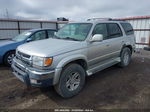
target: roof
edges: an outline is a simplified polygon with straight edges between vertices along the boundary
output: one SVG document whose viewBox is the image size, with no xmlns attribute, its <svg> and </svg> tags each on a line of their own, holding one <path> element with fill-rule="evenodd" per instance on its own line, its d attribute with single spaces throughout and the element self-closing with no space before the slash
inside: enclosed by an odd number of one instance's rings
<svg viewBox="0 0 150 112">
<path fill-rule="evenodd" d="M 135 17 L 130 17 L 122 18 L 118 18 L 116 19 L 123 20 L 129 20 L 142 19 L 150 19 L 150 16 L 139 16 Z"/>
<path fill-rule="evenodd" d="M 28 31 L 34 32 L 42 30 L 52 30 L 56 31 L 56 29 L 44 28 L 37 28 L 39 29 L 34 29 L 28 30 Z"/>
<path fill-rule="evenodd" d="M 73 21 L 68 23 L 91 23 L 95 24 L 100 23 L 118 23 L 123 22 L 127 23 L 128 22 L 120 19 L 118 19 L 104 18 L 91 18 L 93 19 L 89 19 L 86 21 Z"/>
</svg>

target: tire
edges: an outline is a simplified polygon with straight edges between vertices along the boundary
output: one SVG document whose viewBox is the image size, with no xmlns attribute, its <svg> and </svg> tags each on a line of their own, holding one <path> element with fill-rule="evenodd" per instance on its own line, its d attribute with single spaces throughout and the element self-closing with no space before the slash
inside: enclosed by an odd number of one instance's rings
<svg viewBox="0 0 150 112">
<path fill-rule="evenodd" d="M 15 55 L 15 51 L 11 51 L 7 53 L 4 57 L 4 64 L 7 66 L 11 66 L 12 60 L 13 59 Z"/>
<path fill-rule="evenodd" d="M 64 68 L 60 77 L 59 83 L 56 85 L 54 87 L 57 93 L 64 98 L 68 98 L 72 97 L 76 95 L 80 92 L 83 87 L 85 83 L 85 70 L 80 65 L 76 64 L 70 64 L 68 65 Z M 73 79 L 72 78 L 77 80 L 75 81 L 70 79 Z"/>
<path fill-rule="evenodd" d="M 128 66 L 131 60 L 131 51 L 128 47 L 124 47 L 126 48 L 123 48 L 120 55 L 121 61 L 118 65 L 121 67 L 125 67 Z"/>
</svg>

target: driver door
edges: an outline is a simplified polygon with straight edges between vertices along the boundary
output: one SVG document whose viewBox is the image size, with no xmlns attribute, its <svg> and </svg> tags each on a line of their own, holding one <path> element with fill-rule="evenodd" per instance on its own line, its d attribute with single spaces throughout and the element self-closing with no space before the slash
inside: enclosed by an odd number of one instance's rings
<svg viewBox="0 0 150 112">
<path fill-rule="evenodd" d="M 88 61 L 89 69 L 95 67 L 93 66 L 97 66 L 103 63 L 104 63 L 107 58 L 107 56 L 109 53 L 109 45 L 107 39 L 108 35 L 107 26 L 105 23 L 100 23 L 96 25 L 93 31 L 92 36 L 96 34 L 102 34 L 103 36 L 103 40 L 99 42 L 90 42 L 88 46 L 89 46 L 88 51 L 88 57 L 89 63 Z"/>
</svg>

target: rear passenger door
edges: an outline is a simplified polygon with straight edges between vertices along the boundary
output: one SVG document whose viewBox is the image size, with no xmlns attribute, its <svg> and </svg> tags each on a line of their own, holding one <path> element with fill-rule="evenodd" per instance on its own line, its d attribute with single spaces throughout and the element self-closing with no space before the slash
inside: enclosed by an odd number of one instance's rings
<svg viewBox="0 0 150 112">
<path fill-rule="evenodd" d="M 108 35 L 108 39 L 107 39 L 109 50 L 108 58 L 114 58 L 119 56 L 120 55 L 120 51 L 122 47 L 123 43 L 124 45 L 125 38 L 123 37 L 123 33 L 119 25 L 120 24 L 114 23 L 107 23 Z"/>
<path fill-rule="evenodd" d="M 45 39 L 47 38 L 46 33 L 47 32 L 43 30 L 41 31 L 35 32 L 31 37 L 32 41 L 40 40 Z"/>
</svg>

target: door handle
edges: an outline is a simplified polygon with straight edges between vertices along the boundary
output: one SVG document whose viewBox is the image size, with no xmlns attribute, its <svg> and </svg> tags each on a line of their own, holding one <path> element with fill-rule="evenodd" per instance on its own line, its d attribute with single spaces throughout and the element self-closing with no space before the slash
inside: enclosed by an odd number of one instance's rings
<svg viewBox="0 0 150 112">
<path fill-rule="evenodd" d="M 105 46 L 109 47 L 111 45 L 108 44 Z"/>
</svg>

